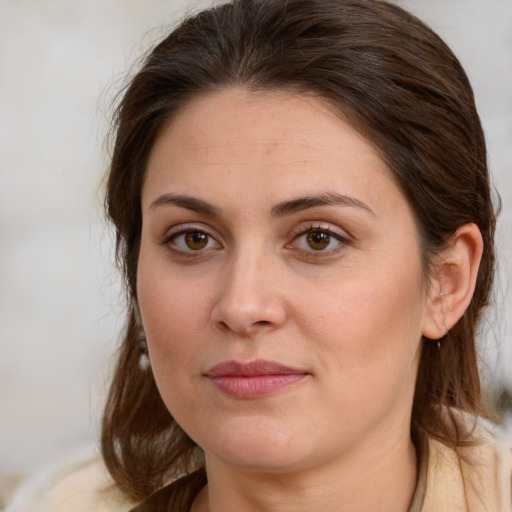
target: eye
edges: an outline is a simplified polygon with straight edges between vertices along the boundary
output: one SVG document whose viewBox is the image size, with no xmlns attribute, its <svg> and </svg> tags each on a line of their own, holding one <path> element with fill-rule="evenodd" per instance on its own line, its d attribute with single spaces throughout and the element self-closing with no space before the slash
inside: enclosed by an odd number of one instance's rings
<svg viewBox="0 0 512 512">
<path fill-rule="evenodd" d="M 348 240 L 339 234 L 334 232 L 330 229 L 319 227 L 311 227 L 296 236 L 292 242 L 293 248 L 297 248 L 304 251 L 315 252 L 328 252 L 335 251 L 337 247 L 343 244 L 349 244 Z"/>
<path fill-rule="evenodd" d="M 307 244 L 311 249 L 316 250 L 323 250 L 328 248 L 331 243 L 331 236 L 328 231 L 322 230 L 318 230 L 316 231 L 311 231 L 306 234 L 306 240 Z"/>
<path fill-rule="evenodd" d="M 191 230 L 182 231 L 173 234 L 166 240 L 166 244 L 173 249 L 184 252 L 201 251 L 203 250 L 220 248 L 220 244 L 209 234 L 203 231 L 195 229 L 189 229 Z"/>
</svg>

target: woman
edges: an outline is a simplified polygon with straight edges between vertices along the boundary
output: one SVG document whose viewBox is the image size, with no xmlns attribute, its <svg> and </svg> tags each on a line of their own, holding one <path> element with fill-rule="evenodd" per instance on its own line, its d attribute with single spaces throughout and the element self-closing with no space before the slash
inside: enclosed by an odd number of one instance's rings
<svg viewBox="0 0 512 512">
<path fill-rule="evenodd" d="M 117 255 L 126 281 L 130 304 L 129 319 L 104 416 L 102 436 L 103 463 L 94 462 L 71 473 L 51 491 L 52 510 L 212 511 L 244 510 L 501 511 L 511 509 L 508 453 L 492 441 L 478 417 L 483 415 L 474 335 L 493 282 L 495 216 L 490 193 L 483 134 L 468 80 L 457 59 L 432 31 L 396 5 L 374 0 L 235 0 L 186 20 L 153 50 L 125 92 L 117 113 L 117 133 L 107 188 L 106 209 L 117 230 Z M 107 467 L 110 477 L 98 479 Z"/>
</svg>

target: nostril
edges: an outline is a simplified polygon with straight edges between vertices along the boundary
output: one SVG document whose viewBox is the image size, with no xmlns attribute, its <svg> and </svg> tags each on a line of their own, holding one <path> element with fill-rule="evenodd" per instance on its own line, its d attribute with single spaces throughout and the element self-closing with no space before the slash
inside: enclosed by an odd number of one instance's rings
<svg viewBox="0 0 512 512">
<path fill-rule="evenodd" d="M 229 327 L 227 323 L 223 321 L 221 321 L 220 320 L 219 325 L 222 329 L 229 329 Z"/>
</svg>

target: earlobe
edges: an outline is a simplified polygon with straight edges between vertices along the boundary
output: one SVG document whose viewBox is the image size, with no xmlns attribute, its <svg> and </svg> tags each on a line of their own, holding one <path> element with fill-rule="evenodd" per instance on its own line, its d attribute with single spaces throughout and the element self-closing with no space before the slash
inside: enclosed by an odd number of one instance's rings
<svg viewBox="0 0 512 512">
<path fill-rule="evenodd" d="M 483 241 L 479 228 L 473 222 L 460 227 L 450 239 L 448 245 L 440 254 L 436 256 L 433 265 L 431 282 L 423 324 L 422 336 L 431 339 L 441 339 L 458 322 L 470 304 L 474 291 L 483 249 Z"/>
</svg>

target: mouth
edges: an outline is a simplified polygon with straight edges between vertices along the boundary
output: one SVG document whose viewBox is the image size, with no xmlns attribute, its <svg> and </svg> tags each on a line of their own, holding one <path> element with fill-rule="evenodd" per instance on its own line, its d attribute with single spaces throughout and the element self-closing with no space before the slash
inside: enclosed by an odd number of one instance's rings
<svg viewBox="0 0 512 512">
<path fill-rule="evenodd" d="M 301 381 L 309 375 L 305 370 L 289 367 L 273 361 L 256 360 L 248 363 L 242 363 L 235 361 L 229 361 L 223 362 L 211 368 L 205 375 L 219 391 L 232 398 L 245 399 L 254 399 L 272 395 Z"/>
</svg>

